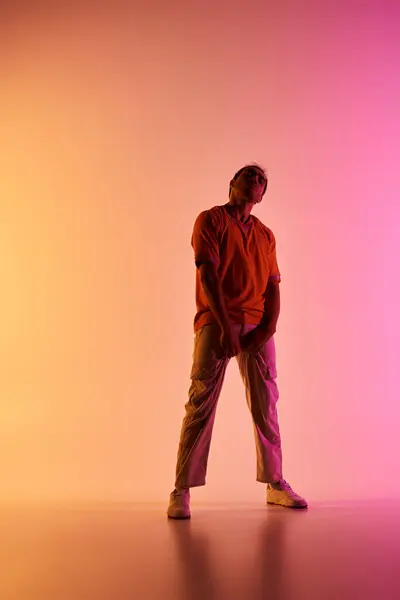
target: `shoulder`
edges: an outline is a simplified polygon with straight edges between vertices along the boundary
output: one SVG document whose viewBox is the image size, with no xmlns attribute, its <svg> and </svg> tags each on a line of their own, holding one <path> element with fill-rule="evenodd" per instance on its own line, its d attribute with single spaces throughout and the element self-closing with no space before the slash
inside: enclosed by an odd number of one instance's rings
<svg viewBox="0 0 400 600">
<path fill-rule="evenodd" d="M 256 227 L 261 236 L 265 236 L 271 246 L 275 246 L 276 245 L 276 241 L 275 236 L 272 230 L 259 220 L 257 217 L 253 216 L 253 219 Z"/>
<path fill-rule="evenodd" d="M 225 209 L 221 206 L 215 206 L 203 211 L 197 216 L 195 223 L 195 228 L 211 228 L 220 231 L 224 228 L 225 220 Z"/>
</svg>

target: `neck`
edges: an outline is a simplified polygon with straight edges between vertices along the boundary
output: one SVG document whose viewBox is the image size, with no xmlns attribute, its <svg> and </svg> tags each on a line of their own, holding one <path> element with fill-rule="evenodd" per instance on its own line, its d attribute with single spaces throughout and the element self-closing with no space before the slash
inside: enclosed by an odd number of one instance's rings
<svg viewBox="0 0 400 600">
<path fill-rule="evenodd" d="M 227 205 L 229 211 L 238 219 L 243 222 L 245 222 L 249 219 L 251 211 L 254 205 L 254 202 L 238 202 L 235 198 L 231 197 Z"/>
</svg>

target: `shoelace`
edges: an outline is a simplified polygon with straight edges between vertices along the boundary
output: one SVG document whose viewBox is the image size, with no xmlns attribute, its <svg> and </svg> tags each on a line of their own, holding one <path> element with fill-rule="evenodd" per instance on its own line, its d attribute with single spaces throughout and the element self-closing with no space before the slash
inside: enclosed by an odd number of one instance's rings
<svg viewBox="0 0 400 600">
<path fill-rule="evenodd" d="M 294 494 L 293 490 L 286 480 L 282 479 L 280 482 L 280 483 L 282 490 L 289 491 L 293 492 Z"/>
</svg>

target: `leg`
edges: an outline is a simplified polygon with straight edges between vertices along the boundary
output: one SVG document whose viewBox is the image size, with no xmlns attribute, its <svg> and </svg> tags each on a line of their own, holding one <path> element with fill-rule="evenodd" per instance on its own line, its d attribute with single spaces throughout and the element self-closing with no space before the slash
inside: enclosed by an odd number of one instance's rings
<svg viewBox="0 0 400 600">
<path fill-rule="evenodd" d="M 212 433 L 217 405 L 229 359 L 223 355 L 219 342 L 219 326 L 209 325 L 203 327 L 196 333 L 191 376 L 192 381 L 189 392 L 189 400 L 185 406 L 186 414 L 183 421 L 178 452 L 175 487 L 178 489 L 205 485 L 207 465 Z"/>
<path fill-rule="evenodd" d="M 265 483 L 276 482 L 282 478 L 282 458 L 281 443 L 276 405 L 279 395 L 276 379 L 276 360 L 274 339 L 272 337 L 258 353 L 240 353 L 237 358 L 241 375 L 245 385 L 247 402 L 253 419 L 257 457 L 257 481 Z M 255 326 L 245 326 L 244 333 L 249 330 Z"/>
</svg>

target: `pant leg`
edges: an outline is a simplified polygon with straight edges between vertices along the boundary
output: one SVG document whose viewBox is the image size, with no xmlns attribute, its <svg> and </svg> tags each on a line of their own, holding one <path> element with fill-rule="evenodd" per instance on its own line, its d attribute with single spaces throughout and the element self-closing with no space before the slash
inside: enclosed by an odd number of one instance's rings
<svg viewBox="0 0 400 600">
<path fill-rule="evenodd" d="M 257 481 L 265 483 L 274 482 L 282 478 L 282 457 L 281 442 L 276 404 L 279 398 L 279 393 L 276 381 L 277 374 L 275 345 L 274 338 L 270 339 L 257 353 L 240 353 L 237 358 L 241 375 L 245 385 L 247 402 L 252 415 L 255 437 L 257 461 Z M 252 328 L 252 326 L 245 326 L 244 333 Z"/>
<path fill-rule="evenodd" d="M 229 359 L 223 355 L 219 342 L 220 332 L 219 327 L 215 325 L 206 325 L 196 332 L 193 357 L 193 365 L 191 373 L 191 384 L 189 392 L 189 399 L 185 406 L 186 414 L 183 421 L 178 451 L 175 486 L 179 488 L 186 487 L 193 487 L 205 485 L 208 458 L 217 405 Z"/>
</svg>

